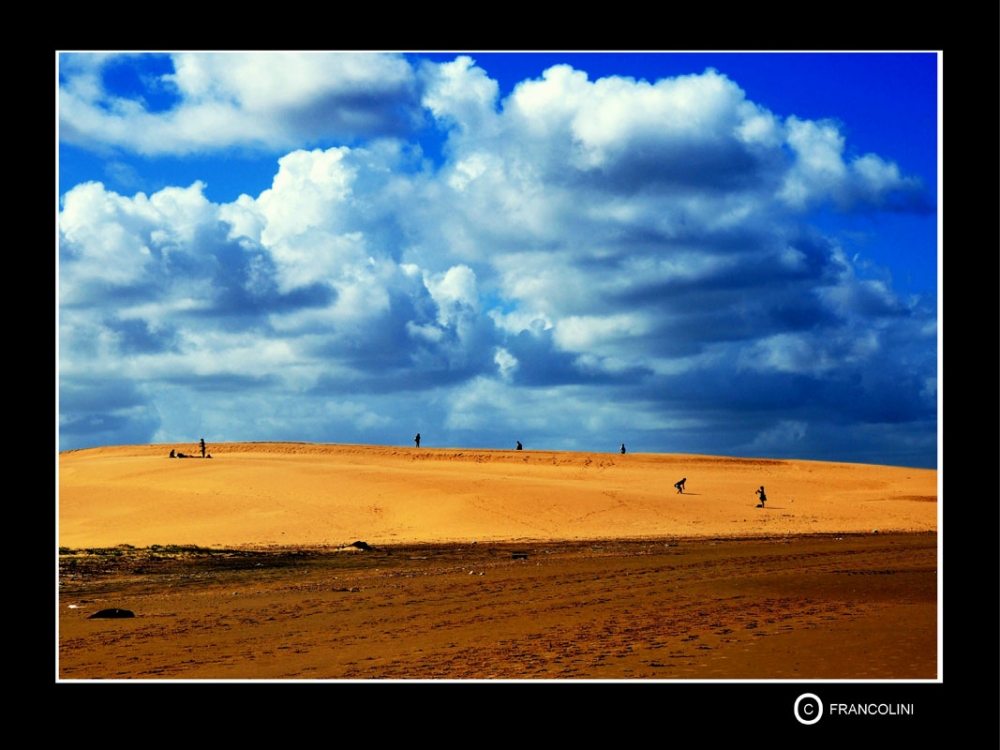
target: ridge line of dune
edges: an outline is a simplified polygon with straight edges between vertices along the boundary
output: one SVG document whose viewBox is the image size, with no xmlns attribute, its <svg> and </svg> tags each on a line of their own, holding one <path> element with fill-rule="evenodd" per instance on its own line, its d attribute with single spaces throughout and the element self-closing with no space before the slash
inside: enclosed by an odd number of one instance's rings
<svg viewBox="0 0 1000 750">
<path fill-rule="evenodd" d="M 825 467 L 844 466 L 860 466 L 911 469 L 915 471 L 936 471 L 915 467 L 795 458 L 773 458 L 680 453 L 632 452 L 623 455 L 614 450 L 604 451 L 585 450 L 527 449 L 446 446 L 416 448 L 412 446 L 361 444 L 323 443 L 299 441 L 238 441 L 208 444 L 208 453 L 215 459 L 226 455 L 254 453 L 268 455 L 305 455 L 366 454 L 376 456 L 405 456 L 414 459 L 457 459 L 474 460 L 478 457 L 526 460 L 554 457 L 572 462 L 600 457 L 608 461 L 682 462 L 687 464 L 708 463 L 726 463 L 749 466 L 784 466 L 817 464 Z M 73 449 L 60 452 L 59 456 L 78 455 L 167 456 L 172 449 L 182 451 L 190 458 L 201 458 L 196 442 L 118 445 Z"/>
</svg>

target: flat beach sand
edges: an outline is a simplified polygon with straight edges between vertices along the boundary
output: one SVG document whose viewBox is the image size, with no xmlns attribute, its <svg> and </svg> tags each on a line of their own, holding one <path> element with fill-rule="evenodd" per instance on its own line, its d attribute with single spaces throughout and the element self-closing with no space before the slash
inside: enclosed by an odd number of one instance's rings
<svg viewBox="0 0 1000 750">
<path fill-rule="evenodd" d="M 938 680 L 938 474 L 934 470 L 836 463 L 699 456 L 268 443 L 209 444 L 212 459 L 168 459 L 171 448 L 194 454 L 194 445 L 116 446 L 59 454 L 58 679 L 657 679 L 668 680 L 863 679 Z M 108 620 L 90 616 L 109 607 L 130 610 L 135 617 Z M 767 488 L 767 508 L 758 508 L 758 486 Z M 672 485 L 687 478 L 683 495 Z"/>
</svg>

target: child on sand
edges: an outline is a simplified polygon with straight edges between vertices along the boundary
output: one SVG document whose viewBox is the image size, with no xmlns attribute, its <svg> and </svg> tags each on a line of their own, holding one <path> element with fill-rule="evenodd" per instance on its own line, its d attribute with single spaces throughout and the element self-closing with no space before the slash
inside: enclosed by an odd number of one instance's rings
<svg viewBox="0 0 1000 750">
<path fill-rule="evenodd" d="M 760 503 L 760 507 L 764 509 L 766 501 L 766 496 L 763 484 L 759 488 L 756 492 L 760 497 L 761 502 Z"/>
</svg>

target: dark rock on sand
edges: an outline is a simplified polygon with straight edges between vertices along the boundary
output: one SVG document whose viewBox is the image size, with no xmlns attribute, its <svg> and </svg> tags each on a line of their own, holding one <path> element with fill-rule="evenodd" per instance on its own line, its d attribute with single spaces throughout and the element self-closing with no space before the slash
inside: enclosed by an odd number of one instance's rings
<svg viewBox="0 0 1000 750">
<path fill-rule="evenodd" d="M 114 608 L 100 610 L 92 615 L 87 619 L 106 619 L 129 618 L 134 618 L 135 614 L 130 610 Z"/>
</svg>

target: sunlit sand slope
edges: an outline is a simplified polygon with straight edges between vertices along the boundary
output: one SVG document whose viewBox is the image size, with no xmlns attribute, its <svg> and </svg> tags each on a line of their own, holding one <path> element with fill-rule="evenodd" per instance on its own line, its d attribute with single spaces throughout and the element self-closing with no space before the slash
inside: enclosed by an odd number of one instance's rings
<svg viewBox="0 0 1000 750">
<path fill-rule="evenodd" d="M 938 525 L 937 471 L 855 464 L 679 455 L 513 451 L 276 443 L 210 444 L 211 459 L 168 459 L 171 448 L 194 454 L 194 446 L 119 446 L 66 452 L 59 456 L 59 545 L 69 547 L 170 544 L 215 545 L 344 545 L 360 539 L 374 545 L 405 542 L 598 539 L 684 536 L 735 537 L 809 533 L 935 531 Z M 767 508 L 757 508 L 756 488 L 766 486 Z M 672 484 L 686 477 L 686 493 L 678 494 Z"/>
</svg>

